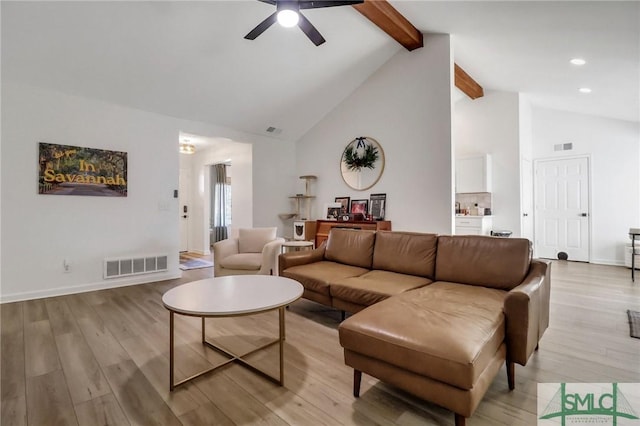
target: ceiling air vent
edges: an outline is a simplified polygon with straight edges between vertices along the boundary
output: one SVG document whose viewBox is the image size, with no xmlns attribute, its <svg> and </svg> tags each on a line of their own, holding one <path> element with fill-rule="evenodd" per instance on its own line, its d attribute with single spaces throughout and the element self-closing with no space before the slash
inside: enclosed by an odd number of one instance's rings
<svg viewBox="0 0 640 426">
<path fill-rule="evenodd" d="M 282 133 L 282 129 L 277 128 L 272 126 L 271 126 L 266 129 L 266 132 L 272 134 L 277 135 L 281 133 Z"/>
<path fill-rule="evenodd" d="M 554 151 L 559 151 L 572 150 L 573 146 L 572 147 L 572 143 L 564 143 L 562 144 L 555 144 L 554 147 Z"/>
</svg>

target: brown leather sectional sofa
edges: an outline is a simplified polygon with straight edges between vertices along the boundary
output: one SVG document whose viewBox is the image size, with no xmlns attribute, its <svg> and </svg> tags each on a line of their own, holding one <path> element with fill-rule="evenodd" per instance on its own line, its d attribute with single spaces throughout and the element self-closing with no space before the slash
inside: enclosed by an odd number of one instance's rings
<svg viewBox="0 0 640 426">
<path fill-rule="evenodd" d="M 455 425 L 464 425 L 466 418 L 472 415 L 502 365 L 506 363 L 509 389 L 515 388 L 514 362 L 525 366 L 549 323 L 550 262 L 531 259 L 531 245 L 528 239 L 475 236 L 441 236 L 419 233 L 333 229 L 326 244 L 312 251 L 282 254 L 279 258 L 279 274 L 303 283 L 305 298 L 355 314 L 342 322 L 339 328 L 339 340 L 344 349 L 345 363 L 354 368 L 354 396 L 359 396 L 360 379 L 363 372 L 455 412 Z"/>
</svg>

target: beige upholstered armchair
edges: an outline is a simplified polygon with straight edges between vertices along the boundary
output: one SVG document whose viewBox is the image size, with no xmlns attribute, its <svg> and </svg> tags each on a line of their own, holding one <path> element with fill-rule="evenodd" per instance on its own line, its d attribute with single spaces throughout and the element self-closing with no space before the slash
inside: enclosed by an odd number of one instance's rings
<svg viewBox="0 0 640 426">
<path fill-rule="evenodd" d="M 259 274 L 268 275 L 272 273 L 277 275 L 277 257 L 285 240 L 276 237 L 277 227 L 264 228 L 239 229 L 239 238 L 231 238 L 213 243 L 214 276 Z"/>
</svg>

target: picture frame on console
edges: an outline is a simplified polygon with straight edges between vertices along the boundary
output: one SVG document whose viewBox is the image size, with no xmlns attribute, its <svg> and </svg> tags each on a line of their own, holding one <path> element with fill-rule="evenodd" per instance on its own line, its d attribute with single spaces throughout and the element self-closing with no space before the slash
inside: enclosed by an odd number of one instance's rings
<svg viewBox="0 0 640 426">
<path fill-rule="evenodd" d="M 350 205 L 350 210 L 351 214 L 361 214 L 365 216 L 368 214 L 368 206 L 369 200 L 364 199 L 366 200 L 351 200 Z"/>
<path fill-rule="evenodd" d="M 341 204 L 341 210 L 340 214 L 343 215 L 347 215 L 350 211 L 350 197 L 335 197 L 335 202 Z"/>
<path fill-rule="evenodd" d="M 373 219 L 374 220 L 384 220 L 386 207 L 386 193 L 377 193 L 375 194 L 371 194 L 370 197 L 369 212 Z"/>
<path fill-rule="evenodd" d="M 341 215 L 342 204 L 340 203 L 327 203 L 329 204 L 325 204 L 325 212 L 326 212 L 325 216 L 326 220 L 338 220 L 338 219 Z"/>
</svg>

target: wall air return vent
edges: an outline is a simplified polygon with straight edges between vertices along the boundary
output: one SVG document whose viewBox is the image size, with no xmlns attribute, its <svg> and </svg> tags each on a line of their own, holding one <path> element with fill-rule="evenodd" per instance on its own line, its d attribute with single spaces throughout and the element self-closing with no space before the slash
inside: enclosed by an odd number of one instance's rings
<svg viewBox="0 0 640 426">
<path fill-rule="evenodd" d="M 104 259 L 104 277 L 105 279 L 122 277 L 150 273 L 168 271 L 168 255 L 151 255 Z"/>
</svg>

